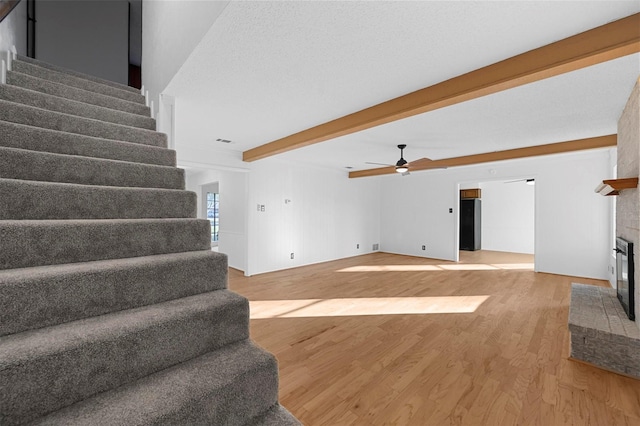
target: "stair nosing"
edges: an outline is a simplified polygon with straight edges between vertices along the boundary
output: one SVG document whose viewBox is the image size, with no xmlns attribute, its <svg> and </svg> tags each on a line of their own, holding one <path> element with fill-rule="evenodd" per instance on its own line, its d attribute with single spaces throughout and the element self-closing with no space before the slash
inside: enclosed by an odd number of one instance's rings
<svg viewBox="0 0 640 426">
<path fill-rule="evenodd" d="M 147 105 L 116 97 L 105 94 L 94 92 L 81 88 L 67 85 L 63 83 L 45 79 L 40 77 L 18 71 L 13 70 L 9 70 L 8 73 L 13 73 L 35 79 L 43 81 L 50 84 L 61 86 L 72 89 L 82 91 L 93 96 L 101 96 L 110 98 L 120 102 L 125 102 L 129 104 L 135 105 L 138 107 L 150 108 Z M 145 117 L 149 117 L 151 116 L 146 114 L 141 114 L 131 113 L 131 114 L 144 116 Z M 80 101 L 76 101 L 86 104 L 91 105 L 96 105 Z M 110 108 L 117 111 L 121 111 L 120 109 Z M 12 85 L 18 87 L 23 87 L 21 86 Z M 106 107 L 102 106 L 104 108 L 108 108 L 110 107 Z M 65 99 L 70 99 L 66 98 L 62 97 Z M 43 92 L 37 91 L 43 93 Z"/>
<path fill-rule="evenodd" d="M 124 98 L 120 98 L 117 96 L 105 95 L 110 96 L 115 98 L 127 100 L 127 101 L 144 105 L 144 96 L 140 93 L 133 92 L 126 90 L 121 89 L 111 86 L 89 80 L 69 74 L 46 68 L 36 64 L 30 62 L 22 61 L 16 61 L 27 65 L 27 67 L 32 66 L 44 70 L 49 73 L 60 75 L 74 79 L 78 79 L 99 87 L 104 87 L 110 90 L 118 91 L 130 95 L 135 94 L 140 97 L 140 102 L 132 101 L 128 99 Z M 49 80 L 48 78 L 38 77 L 45 80 L 54 82 L 68 86 L 73 87 L 78 87 L 71 85 L 67 84 L 58 82 L 54 80 Z M 103 94 L 103 93 L 85 89 L 81 88 L 82 89 L 94 93 Z"/>
<path fill-rule="evenodd" d="M 97 140 L 104 144 L 125 144 L 125 147 L 146 150 L 159 150 L 170 151 L 175 153 L 174 149 L 164 147 L 114 139 L 109 139 L 93 136 L 63 131 L 54 129 L 39 127 L 27 124 L 11 122 L 9 121 L 0 120 L 0 122 L 15 126 L 27 128 L 24 131 L 49 132 L 72 136 L 74 138 Z M 162 166 L 167 167 L 177 167 L 175 164 L 175 159 L 173 165 L 167 165 L 151 163 L 143 163 L 135 161 L 130 161 L 101 157 L 85 156 L 83 157 L 128 162 L 138 164 L 145 164 Z M 66 154 L 57 152 L 28 149 L 24 149 L 29 151 L 76 156 L 84 156 L 77 154 Z M 13 146 L 0 145 L 1 147 L 19 149 Z"/>
<path fill-rule="evenodd" d="M 130 394 L 137 395 L 141 389 L 150 388 L 159 390 L 161 394 L 168 394 L 173 392 L 174 386 L 169 390 L 166 385 L 173 385 L 178 377 L 184 375 L 197 377 L 199 375 L 192 371 L 195 367 L 228 361 L 233 358 L 241 360 L 240 364 L 232 367 L 231 371 L 227 370 L 217 377 L 213 387 L 208 383 L 204 385 L 199 383 L 194 387 L 191 380 L 181 381 L 175 384 L 182 389 L 204 390 L 206 395 L 218 392 L 235 383 L 238 378 L 265 368 L 277 368 L 277 361 L 274 356 L 258 346 L 248 338 L 227 345 L 184 362 L 164 369 L 126 384 L 122 386 L 93 396 L 87 399 L 66 407 L 57 412 L 51 413 L 40 419 L 35 419 L 35 424 L 59 424 L 68 415 L 84 414 L 81 418 L 77 416 L 75 424 L 86 424 L 87 419 L 86 415 L 94 411 L 88 411 L 87 405 L 97 401 L 101 402 L 101 407 L 109 407 L 105 400 L 123 401 Z M 166 411 L 181 407 L 174 404 L 168 405 L 161 402 L 164 398 L 154 398 L 151 402 L 155 406 Z M 277 404 L 277 380 L 276 382 L 275 396 Z M 251 417 L 245 420 L 250 421 L 256 416 Z M 51 418 L 55 423 L 49 423 Z"/>
<path fill-rule="evenodd" d="M 83 190 L 100 189 L 104 189 L 116 191 L 145 192 L 143 191 L 162 192 L 166 194 L 171 193 L 191 193 L 192 191 L 185 189 L 168 188 L 158 187 L 145 187 L 125 186 L 105 185 L 85 184 L 70 182 L 48 181 L 31 180 L 25 179 L 4 178 L 0 176 L 0 182 L 6 181 L 19 182 L 32 185 L 53 186 L 76 187 Z"/>
<path fill-rule="evenodd" d="M 111 126 L 122 129 L 127 131 L 131 131 L 152 134 L 162 134 L 161 132 L 133 127 L 89 118 L 76 116 L 46 109 L 9 101 L 1 100 L 0 98 L 0 106 L 4 103 L 16 105 L 22 108 L 26 108 L 45 112 L 51 114 L 64 116 L 83 121 L 100 123 L 103 125 Z M 124 141 L 120 139 L 110 139 L 124 142 L 137 143 L 143 145 L 150 145 L 145 143 L 132 141 Z M 66 132 L 69 133 L 87 136 L 93 136 L 80 133 Z M 57 129 L 52 129 L 45 127 L 38 127 L 41 128 L 60 131 Z M 16 124 L 24 124 L 22 123 L 16 123 L 11 121 L 7 121 Z M 168 148 L 164 146 L 160 146 L 160 148 Z M 109 139 L 102 137 L 97 137 L 103 139 Z M 158 147 L 158 145 L 151 145 L 152 146 Z M 35 128 L 39 126 L 31 126 Z"/>
<path fill-rule="evenodd" d="M 146 129 L 129 126 L 127 125 L 104 121 L 87 117 L 77 116 L 70 114 L 33 106 L 17 102 L 9 101 L 0 99 L 0 103 L 9 103 L 23 107 L 36 109 L 41 111 L 45 111 L 54 114 L 60 114 L 68 117 L 72 117 L 77 119 L 84 120 L 101 123 L 112 126 L 120 127 L 136 131 L 156 133 L 162 133 L 155 130 Z M 55 128 L 50 130 L 56 130 Z"/>
<path fill-rule="evenodd" d="M 40 67 L 67 74 L 90 81 L 110 86 L 113 83 L 121 87 L 113 86 L 113 87 L 136 93 L 141 93 L 140 89 L 137 89 L 131 86 L 124 85 L 124 84 L 88 74 L 78 71 L 42 61 L 37 59 L 21 55 L 17 55 L 16 60 L 29 63 Z M 101 80 L 107 83 L 105 83 L 96 80 Z"/>
<path fill-rule="evenodd" d="M 0 303 L 6 310 L 0 312 L 0 319 L 8 320 L 15 315 L 18 320 L 11 322 L 0 322 L 0 336 L 4 336 L 106 314 L 155 304 L 189 296 L 227 288 L 228 263 L 226 255 L 208 250 L 187 252 L 109 260 L 83 262 L 0 271 L 0 295 L 13 295 L 18 305 L 0 297 Z M 140 297 L 116 297 L 113 292 L 129 292 L 132 284 L 134 290 L 153 290 Z M 46 297 L 53 290 L 75 295 L 73 298 L 54 296 Z M 25 309 L 21 304 L 33 298 L 38 302 Z M 186 279 L 182 286 L 175 286 L 173 279 Z M 164 282 L 156 284 L 158 278 Z M 194 269 L 200 273 L 193 275 Z M 218 274 L 210 276 L 215 270 Z"/>
<path fill-rule="evenodd" d="M 11 84 L 6 84 L 7 87 L 10 87 L 15 90 L 24 91 L 46 99 L 47 98 L 55 100 L 59 100 L 80 106 L 85 106 L 97 109 L 101 112 L 116 112 L 114 113 L 125 115 L 132 119 L 140 118 L 146 121 L 153 122 L 154 126 L 154 129 L 150 129 L 145 127 L 125 125 L 124 126 L 156 131 L 155 127 L 156 123 L 155 119 L 126 111 L 83 102 L 63 97 L 42 92 Z M 41 107 L 31 105 L 20 102 L 11 101 L 4 99 L 8 102 L 12 102 L 27 106 L 30 106 L 43 109 L 54 112 L 58 112 L 70 115 L 75 117 L 86 118 L 113 124 L 123 125 L 117 122 L 111 121 L 106 121 L 96 118 L 73 114 Z"/>
<path fill-rule="evenodd" d="M 152 262 L 155 260 L 162 260 L 171 258 L 184 257 L 191 258 L 217 256 L 225 255 L 220 253 L 209 250 L 197 250 L 199 251 L 180 252 L 114 259 L 94 260 L 90 261 L 71 263 L 36 266 L 30 267 L 0 270 L 0 284 L 5 280 L 17 279 L 22 275 L 26 274 L 30 280 L 41 276 L 54 275 L 70 270 L 69 272 L 80 273 L 97 270 L 108 270 L 114 265 L 122 266 L 122 263 Z"/>
<path fill-rule="evenodd" d="M 169 166 L 154 164 L 142 163 L 122 160 L 97 157 L 50 152 L 11 147 L 0 145 L 0 151 L 5 150 L 24 152 L 31 152 L 43 155 L 69 159 L 78 159 L 82 161 L 94 161 L 106 164 L 116 163 L 122 165 L 133 165 L 146 168 L 164 171 L 175 170 L 184 170 L 176 166 Z M 110 185 L 96 185 L 99 186 L 112 186 Z M 50 181 L 41 181 L 44 182 L 52 182 Z M 2 178 L 1 174 L 0 178 Z"/>
<path fill-rule="evenodd" d="M 212 308 L 219 309 L 226 309 L 230 303 L 237 304 L 248 304 L 247 299 L 234 292 L 227 289 L 220 289 L 149 305 L 114 312 L 26 331 L 0 337 L 0 357 L 6 365 L 20 365 L 20 360 L 31 357 L 36 352 L 40 357 L 58 353 L 64 353 L 75 347 L 97 342 L 113 340 L 121 335 L 130 335 L 148 328 L 152 326 L 156 326 L 192 316 L 196 313 L 209 312 Z M 205 307 L 193 307 L 193 302 L 206 299 Z M 86 335 L 79 335 L 72 333 L 77 330 L 86 331 Z M 226 298 L 222 302 L 219 297 Z"/>
</svg>

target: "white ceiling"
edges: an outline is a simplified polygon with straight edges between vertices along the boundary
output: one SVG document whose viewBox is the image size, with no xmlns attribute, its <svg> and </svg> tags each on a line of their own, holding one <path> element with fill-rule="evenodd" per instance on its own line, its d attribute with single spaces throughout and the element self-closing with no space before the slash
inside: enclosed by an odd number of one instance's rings
<svg viewBox="0 0 640 426">
<path fill-rule="evenodd" d="M 412 1 L 345 1 L 339 2 L 317 1 L 231 1 L 164 92 L 176 97 L 177 150 L 185 152 L 228 150 L 240 159 L 241 152 L 268 142 L 493 63 L 640 11 L 640 1 Z M 436 159 L 536 145 L 615 133 L 618 118 L 640 72 L 640 55 L 636 54 L 570 73 L 278 155 L 280 159 L 343 170 L 346 165 L 356 170 L 374 167 L 364 162 L 394 163 L 398 157 L 397 143 L 407 143 L 406 160 L 428 157 Z M 226 146 L 214 141 L 217 137 L 234 141 Z"/>
</svg>

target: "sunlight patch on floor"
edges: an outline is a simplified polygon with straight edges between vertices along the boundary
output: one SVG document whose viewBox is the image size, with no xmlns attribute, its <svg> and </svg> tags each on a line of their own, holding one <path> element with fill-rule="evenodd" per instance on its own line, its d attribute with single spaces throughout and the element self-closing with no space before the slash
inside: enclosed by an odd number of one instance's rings
<svg viewBox="0 0 640 426">
<path fill-rule="evenodd" d="M 363 265 L 348 267 L 336 271 L 339 272 L 411 272 L 434 271 L 471 271 L 494 270 L 534 270 L 534 263 L 494 264 L 467 264 L 461 263 L 457 264 L 453 264 L 429 265 Z"/>
<path fill-rule="evenodd" d="M 251 319 L 310 317 L 345 316 L 386 315 L 425 314 L 467 313 L 474 313 L 478 307 L 488 299 L 488 295 L 472 296 L 418 297 L 345 298 L 339 299 L 315 299 L 250 301 Z"/>
</svg>

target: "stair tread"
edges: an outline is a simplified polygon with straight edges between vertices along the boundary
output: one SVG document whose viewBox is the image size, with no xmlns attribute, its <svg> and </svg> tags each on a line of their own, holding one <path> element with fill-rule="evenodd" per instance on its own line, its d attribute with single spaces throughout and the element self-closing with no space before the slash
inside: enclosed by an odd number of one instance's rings
<svg viewBox="0 0 640 426">
<path fill-rule="evenodd" d="M 141 93 L 137 93 L 84 79 L 85 78 L 78 77 L 46 68 L 40 66 L 32 63 L 17 60 L 12 62 L 12 70 L 13 70 L 69 86 L 76 87 L 89 91 L 110 96 L 127 100 L 133 102 L 144 104 L 145 100 Z"/>
<path fill-rule="evenodd" d="M 70 406 L 48 416 L 35 421 L 33 425 L 110 425 L 117 424 L 138 425 L 161 424 L 223 424 L 230 426 L 246 423 L 245 417 L 251 416 L 252 412 L 273 405 L 275 397 L 266 393 L 273 393 L 272 384 L 266 389 L 237 389 L 237 384 L 241 379 L 248 380 L 247 376 L 257 377 L 260 370 L 272 371 L 276 363 L 272 355 L 259 348 L 249 341 L 243 341 L 206 354 L 194 359 L 151 375 L 137 381 Z M 229 399 L 238 399 L 241 404 L 237 413 L 229 413 L 225 406 Z M 200 418 L 208 414 L 209 423 Z M 215 402 L 207 404 L 207 399 L 214 399 Z"/>
<path fill-rule="evenodd" d="M 59 220 L 0 220 L 0 269 L 7 269 L 98 260 L 122 258 L 181 252 L 203 250 L 210 248 L 209 220 L 202 219 L 193 219 L 170 218 L 166 219 L 85 219 Z M 10 251 L 3 247 L 11 247 Z"/>
<path fill-rule="evenodd" d="M 227 255 L 208 250 L 198 251 L 96 261 L 4 270 L 0 270 L 0 336 L 35 328 L 48 326 L 116 311 L 162 302 L 192 295 L 227 288 Z"/>
<path fill-rule="evenodd" d="M 196 312 L 204 312 L 222 307 L 233 301 L 242 301 L 246 298 L 227 290 L 214 291 L 151 305 L 88 318 L 53 326 L 0 337 L 0 363 L 5 368 L 16 365 L 21 365 L 31 359 L 72 350 L 79 345 L 85 345 L 89 343 L 114 339 L 121 335 L 148 328 L 150 324 L 161 324 L 179 318 L 185 318 Z"/>
<path fill-rule="evenodd" d="M 155 218 L 196 218 L 197 195 L 190 191 L 177 189 L 105 186 L 58 182 L 49 182 L 0 178 L 0 197 L 3 201 L 0 205 L 0 220 L 86 219 L 132 219 Z M 29 198 L 23 195 L 29 193 Z"/>
<path fill-rule="evenodd" d="M 7 71 L 7 84 L 61 97 L 67 99 L 71 99 L 86 104 L 95 105 L 119 111 L 127 112 L 146 117 L 150 117 L 150 108 L 146 105 L 85 90 L 80 88 L 69 86 L 59 83 L 16 71 Z"/>
<path fill-rule="evenodd" d="M 0 423 L 5 416 L 10 422 L 30 420 L 113 388 L 120 386 L 228 345 L 248 338 L 248 301 L 243 297 L 227 290 L 217 290 L 165 302 L 10 335 L 0 338 L 0 381 L 5 384 L 4 403 L 0 405 Z"/>
<path fill-rule="evenodd" d="M 140 93 L 140 90 L 123 84 L 98 77 L 60 66 L 21 55 L 17 55 L 17 60 L 34 64 L 44 68 L 46 68 L 63 73 L 69 74 L 77 77 L 104 84 L 136 93 Z"/>
<path fill-rule="evenodd" d="M 131 142 L 113 140 L 37 127 L 0 120 L 0 146 L 43 152 L 72 155 L 78 155 L 91 158 L 100 158 L 145 164 L 154 164 L 164 166 L 176 166 L 176 151 L 165 148 Z"/>
<path fill-rule="evenodd" d="M 74 100 L 29 89 L 9 84 L 0 85 L 0 98 L 8 101 L 76 116 L 135 127 L 150 130 L 155 130 L 155 119 L 127 112 L 85 103 Z"/>
<path fill-rule="evenodd" d="M 64 274 L 89 274 L 103 271 L 122 270 L 142 265 L 152 265 L 156 263 L 164 263 L 170 260 L 195 259 L 223 256 L 223 254 L 207 250 L 198 251 L 155 255 L 125 258 L 121 259 L 112 259 L 43 266 L 2 270 L 0 270 L 0 285 L 9 282 L 17 282 L 47 277 L 52 279 L 56 276 Z"/>
<path fill-rule="evenodd" d="M 0 120 L 46 128 L 91 136 L 164 147 L 168 146 L 166 135 L 152 130 L 144 129 L 77 116 L 30 106 L 4 100 L 0 100 Z"/>
<path fill-rule="evenodd" d="M 28 150 L 17 148 L 0 147 L 0 178 L 93 185 L 127 187 L 161 188 L 170 189 L 184 189 L 184 170 L 176 167 L 127 162 L 125 161 Z"/>
</svg>

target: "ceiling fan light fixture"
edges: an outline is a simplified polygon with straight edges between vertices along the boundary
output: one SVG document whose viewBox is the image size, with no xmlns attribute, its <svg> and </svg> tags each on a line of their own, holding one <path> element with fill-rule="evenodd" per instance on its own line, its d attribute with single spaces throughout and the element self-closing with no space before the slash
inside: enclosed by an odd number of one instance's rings
<svg viewBox="0 0 640 426">
<path fill-rule="evenodd" d="M 408 172 L 409 168 L 405 165 L 400 165 L 402 166 L 396 166 L 395 171 L 398 173 L 404 173 Z"/>
</svg>

